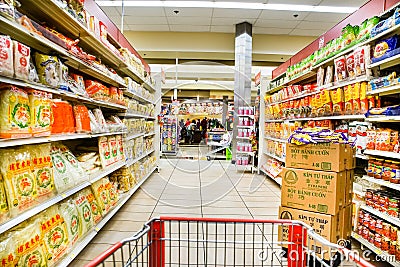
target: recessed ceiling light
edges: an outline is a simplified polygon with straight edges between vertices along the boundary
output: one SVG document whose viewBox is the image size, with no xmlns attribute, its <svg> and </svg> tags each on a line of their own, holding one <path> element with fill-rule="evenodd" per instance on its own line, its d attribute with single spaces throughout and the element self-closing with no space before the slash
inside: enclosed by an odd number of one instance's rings
<svg viewBox="0 0 400 267">
<path fill-rule="evenodd" d="M 237 2 L 223 2 L 201 1 L 171 1 L 168 0 L 164 1 L 124 1 L 124 7 L 164 7 L 185 8 L 185 7 L 192 8 L 213 8 L 236 9 L 270 10 L 290 11 L 309 12 L 343 13 L 348 14 L 353 12 L 359 8 L 353 7 L 323 6 L 302 5 L 282 4 L 267 4 L 259 3 Z M 100 0 L 95 2 L 101 6 L 122 6 L 122 1 L 102 1 Z"/>
</svg>

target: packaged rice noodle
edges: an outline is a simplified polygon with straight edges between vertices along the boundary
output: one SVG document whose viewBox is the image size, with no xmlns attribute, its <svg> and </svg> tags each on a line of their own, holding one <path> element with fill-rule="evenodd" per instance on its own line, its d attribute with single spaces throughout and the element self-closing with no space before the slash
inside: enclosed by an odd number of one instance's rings
<svg viewBox="0 0 400 267">
<path fill-rule="evenodd" d="M 98 143 L 100 158 L 102 165 L 103 168 L 105 168 L 109 166 L 112 162 L 111 150 L 109 145 L 108 138 L 105 136 L 103 136 L 98 138 Z"/>
<path fill-rule="evenodd" d="M 99 206 L 102 214 L 104 215 L 109 212 L 110 208 L 111 208 L 110 203 L 109 195 L 107 191 L 107 187 L 106 187 L 109 182 L 108 178 L 106 177 L 105 177 L 101 179 L 92 184 L 91 188 Z"/>
<path fill-rule="evenodd" d="M 35 63 L 39 78 L 40 82 L 45 85 L 56 87 L 58 86 L 60 82 L 59 69 L 59 61 L 57 57 L 55 56 L 51 56 L 38 53 L 35 53 Z"/>
<path fill-rule="evenodd" d="M 71 166 L 71 172 L 68 174 L 71 175 L 75 181 L 76 184 L 81 183 L 86 180 L 88 180 L 88 176 L 87 175 L 80 165 L 78 160 L 66 146 L 60 143 L 57 143 L 56 146 L 58 146 L 63 156 L 67 161 L 67 164 Z"/>
<path fill-rule="evenodd" d="M 53 116 L 52 111 L 52 94 L 41 91 L 31 90 L 29 93 L 29 98 L 31 110 L 32 124 L 31 129 L 32 127 L 32 132 L 33 136 L 47 136 L 51 135 L 51 125 Z"/>
<path fill-rule="evenodd" d="M 14 215 L 24 211 L 30 208 L 36 204 L 37 196 L 37 184 L 31 169 L 32 163 L 29 148 L 24 146 L 16 149 L 5 149 L 0 152 L 0 170 L 4 180 L 5 189 L 7 196 L 8 203 L 11 214 Z"/>
<path fill-rule="evenodd" d="M 117 203 L 119 199 L 119 194 L 116 185 L 110 182 L 110 181 L 107 176 L 108 184 L 107 182 L 106 187 L 110 202 L 110 206 L 112 207 L 116 206 Z"/>
<path fill-rule="evenodd" d="M 13 43 L 10 37 L 4 35 L 0 35 L 0 75 L 5 76 L 13 77 L 14 73 L 14 71 L 13 64 L 14 66 L 13 57 Z"/>
<path fill-rule="evenodd" d="M 31 145 L 30 147 L 32 162 L 31 164 L 34 177 L 35 177 L 37 185 L 37 192 L 38 198 L 46 198 L 51 196 L 55 194 L 54 176 L 53 171 L 51 156 L 51 146 L 50 142 L 45 144 L 35 145 Z"/>
<path fill-rule="evenodd" d="M 15 246 L 15 242 L 13 239 L 12 235 L 8 234 L 5 234 L 0 241 L 0 266 L 3 267 L 15 267 L 17 263 L 16 251 Z"/>
<path fill-rule="evenodd" d="M 131 176 L 132 176 L 128 168 L 126 167 L 124 167 L 112 173 L 110 177 L 110 181 L 115 185 L 117 185 L 117 189 L 122 192 L 126 192 L 130 190 L 131 188 Z"/>
<path fill-rule="evenodd" d="M 111 153 L 111 161 L 110 159 L 111 164 L 112 164 L 118 161 L 118 152 L 119 150 L 117 141 L 115 136 L 109 136 L 108 139 L 108 141 Z"/>
<path fill-rule="evenodd" d="M 56 143 L 52 143 L 51 148 L 51 157 L 53 165 L 54 175 L 54 181 L 56 188 L 59 193 L 63 192 L 69 189 L 75 185 L 75 180 L 73 176 L 71 175 L 72 171 L 72 167 L 67 162 Z"/>
<path fill-rule="evenodd" d="M 46 249 L 47 266 L 55 266 L 58 260 L 59 260 L 66 254 L 69 247 L 69 237 L 66 223 L 58 207 L 56 205 L 49 208 L 43 212 L 38 215 L 37 221 L 39 222 L 41 233 L 41 238 Z"/>
<path fill-rule="evenodd" d="M 0 223 L 1 223 L 7 219 L 9 214 L 8 213 L 8 208 L 6 195 L 4 187 L 4 183 L 1 173 L 0 176 Z"/>
<path fill-rule="evenodd" d="M 41 237 L 40 229 L 38 223 L 28 223 L 23 227 L 19 228 L 11 234 L 14 242 L 15 248 L 15 253 L 17 261 L 17 267 L 29 267 L 33 266 L 38 267 L 47 267 L 46 249 L 44 245 L 44 241 Z"/>
<path fill-rule="evenodd" d="M 13 41 L 14 43 L 14 74 L 17 79 L 28 80 L 29 78 L 29 70 L 30 58 L 31 52 L 29 47 L 17 41 Z"/>
<path fill-rule="evenodd" d="M 84 235 L 93 227 L 93 220 L 92 209 L 85 195 L 81 192 L 78 193 L 73 196 L 73 201 L 76 206 L 78 210 L 79 216 L 81 223 L 81 230 L 82 228 L 81 234 Z"/>
<path fill-rule="evenodd" d="M 25 91 L 14 86 L 8 85 L 2 85 L 0 88 L 0 114 L 2 114 L 0 122 L 0 138 L 22 138 L 31 136 L 31 112 L 30 108 L 28 95 Z"/>
<path fill-rule="evenodd" d="M 59 209 L 64 220 L 66 224 L 69 240 L 69 244 L 71 248 L 74 246 L 81 236 L 81 223 L 79 214 L 78 210 L 76 206 L 71 199 L 70 199 L 60 204 Z"/>
<path fill-rule="evenodd" d="M 91 127 L 89 115 L 87 107 L 83 105 L 76 105 L 73 107 L 74 113 L 75 122 L 76 128 L 76 132 L 81 133 L 90 133 L 91 131 Z"/>
<path fill-rule="evenodd" d="M 124 156 L 124 151 L 122 135 L 116 135 L 116 140 L 118 148 L 117 162 L 118 161 L 124 161 L 125 157 Z"/>
<path fill-rule="evenodd" d="M 88 201 L 90 205 L 94 224 L 98 224 L 102 218 L 102 212 L 100 206 L 99 206 L 95 197 L 93 193 L 91 188 L 86 188 L 81 191 L 84 196 L 85 194 L 85 196 Z"/>
</svg>

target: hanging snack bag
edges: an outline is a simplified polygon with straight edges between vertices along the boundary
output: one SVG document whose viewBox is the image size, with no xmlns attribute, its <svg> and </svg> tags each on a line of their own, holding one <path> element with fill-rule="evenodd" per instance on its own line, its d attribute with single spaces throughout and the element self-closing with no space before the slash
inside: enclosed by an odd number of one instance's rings
<svg viewBox="0 0 400 267">
<path fill-rule="evenodd" d="M 69 239 L 70 247 L 73 247 L 81 236 L 81 223 L 78 210 L 76 206 L 71 199 L 68 200 L 60 204 L 59 210 L 61 211 L 61 214 L 64 219 L 66 226 L 68 234 Z"/>
<path fill-rule="evenodd" d="M 15 76 L 17 79 L 28 80 L 29 78 L 29 74 L 30 54 L 31 54 L 30 47 L 16 41 L 12 41 L 14 42 L 13 48 L 14 46 L 14 72 Z"/>
<path fill-rule="evenodd" d="M 11 234 L 5 234 L 0 241 L 0 262 L 2 267 L 15 267 L 17 263 L 16 251 L 14 242 L 13 237 Z"/>
<path fill-rule="evenodd" d="M 56 87 L 60 84 L 59 67 L 59 62 L 57 57 L 55 56 L 44 55 L 39 53 L 35 53 L 35 58 L 36 68 L 38 73 L 39 79 L 42 84 L 47 85 L 52 87 Z"/>
<path fill-rule="evenodd" d="M 76 105 L 73 107 L 74 113 L 75 122 L 76 128 L 76 132 L 81 133 L 89 133 L 91 132 L 91 128 L 89 114 L 87 107 L 83 105 Z"/>
<path fill-rule="evenodd" d="M 330 92 L 332 101 L 333 109 L 333 114 L 336 115 L 342 115 L 344 112 L 344 95 L 343 90 L 342 88 L 338 88 L 334 90 L 331 90 Z"/>
<path fill-rule="evenodd" d="M 0 111 L 2 115 L 0 122 L 0 138 L 22 138 L 31 136 L 31 112 L 30 108 L 28 95 L 25 91 L 14 86 L 8 85 L 0 86 Z"/>
<path fill-rule="evenodd" d="M 70 174 L 73 178 L 75 180 L 75 184 L 77 184 L 81 183 L 86 180 L 88 180 L 88 176 L 87 175 L 80 165 L 78 160 L 77 159 L 69 149 L 64 145 L 60 143 L 57 143 L 56 146 L 58 146 L 62 155 L 67 161 L 67 165 L 69 165 L 71 170 Z"/>
<path fill-rule="evenodd" d="M 334 60 L 335 69 L 335 73 L 336 81 L 340 82 L 345 80 L 347 79 L 346 64 L 346 60 L 344 56 L 343 56 Z"/>
<path fill-rule="evenodd" d="M 53 116 L 52 111 L 52 94 L 43 91 L 31 90 L 29 94 L 30 105 L 31 109 L 32 125 L 32 130 L 33 136 L 47 136 L 51 135 L 51 125 Z"/>
<path fill-rule="evenodd" d="M 31 169 L 32 164 L 30 152 L 27 147 L 22 147 L 15 149 L 4 149 L 0 155 L 0 164 L 1 168 L 0 170 L 4 180 L 10 212 L 14 215 L 24 211 L 30 208 L 36 204 L 37 196 L 37 184 Z"/>
<path fill-rule="evenodd" d="M 98 224 L 101 221 L 102 217 L 101 209 L 97 202 L 97 201 L 91 189 L 92 188 L 86 188 L 81 191 L 83 195 L 84 194 L 90 205 L 94 224 Z"/>
<path fill-rule="evenodd" d="M 24 228 L 18 228 L 14 233 L 13 231 L 12 236 L 15 246 L 15 253 L 17 261 L 16 266 L 26 267 L 30 266 L 41 267 L 48 267 L 47 263 L 46 250 L 43 239 L 41 238 L 41 234 L 39 226 L 37 223 L 25 224 Z"/>
<path fill-rule="evenodd" d="M 13 57 L 13 43 L 10 37 L 4 35 L 0 35 L 0 75 L 5 76 L 13 77 L 14 73 L 14 69 L 13 64 L 14 66 Z"/>
<path fill-rule="evenodd" d="M 51 155 L 51 146 L 50 142 L 45 144 L 35 145 L 31 145 L 30 147 L 32 162 L 31 164 L 34 177 L 35 177 L 37 185 L 37 192 L 38 198 L 47 198 L 55 194 L 55 190 L 54 177 L 51 158 L 50 153 Z"/>
<path fill-rule="evenodd" d="M 354 79 L 356 76 L 355 57 L 355 53 L 353 52 L 346 56 L 346 65 L 347 71 L 349 78 L 350 79 Z"/>
<path fill-rule="evenodd" d="M 92 184 L 91 188 L 92 188 L 93 193 L 100 208 L 102 214 L 104 215 L 109 212 L 110 208 L 111 208 L 110 203 L 109 195 L 107 191 L 107 187 L 106 187 L 109 182 L 108 178 L 106 177 L 105 177 L 101 179 Z"/>
<path fill-rule="evenodd" d="M 98 143 L 100 158 L 102 165 L 103 168 L 105 168 L 109 166 L 112 162 L 111 150 L 109 145 L 108 138 L 105 136 L 103 136 L 98 138 Z"/>
<path fill-rule="evenodd" d="M 57 145 L 56 143 L 52 143 L 51 152 L 51 156 L 53 165 L 54 175 L 54 180 L 56 188 L 59 193 L 63 192 L 67 190 L 75 185 L 75 181 L 73 176 L 71 175 L 73 170 L 72 170 L 71 166 L 67 163 L 67 159 L 65 159 L 60 149 Z"/>
<path fill-rule="evenodd" d="M 353 86 L 351 85 L 344 87 L 344 99 L 345 103 L 344 104 L 345 110 L 345 114 L 352 114 L 353 110 L 353 93 L 352 95 Z"/>
<path fill-rule="evenodd" d="M 37 219 L 40 225 L 41 233 L 41 238 L 46 249 L 47 267 L 56 266 L 57 261 L 58 261 L 66 254 L 69 247 L 69 238 L 68 233 L 67 226 L 61 213 L 57 206 L 52 206 L 40 214 L 39 214 Z"/>
<path fill-rule="evenodd" d="M 73 197 L 73 201 L 76 206 L 78 210 L 79 216 L 81 222 L 82 230 L 82 235 L 85 235 L 93 226 L 93 219 L 92 210 L 90 205 L 85 195 L 81 192 L 79 192 Z"/>
</svg>

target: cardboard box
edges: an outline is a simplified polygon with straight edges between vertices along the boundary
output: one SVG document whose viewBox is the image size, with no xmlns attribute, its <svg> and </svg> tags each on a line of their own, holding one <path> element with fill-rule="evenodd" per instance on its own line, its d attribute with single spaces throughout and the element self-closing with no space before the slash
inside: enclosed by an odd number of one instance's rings
<svg viewBox="0 0 400 267">
<path fill-rule="evenodd" d="M 346 200 L 346 204 L 344 205 L 348 205 L 352 204 L 353 196 L 353 190 L 354 174 L 354 170 L 348 170 L 347 172 L 346 170 L 347 177 L 345 186 Z"/>
<path fill-rule="evenodd" d="M 281 201 L 282 206 L 315 212 L 333 215 L 337 214 L 340 210 L 346 206 L 347 196 L 348 192 L 347 189 L 348 175 L 346 171 L 338 172 L 330 172 L 287 168 L 282 171 L 280 175 L 282 178 Z"/>
<path fill-rule="evenodd" d="M 341 213 L 342 219 L 341 217 L 341 222 L 342 224 L 340 228 L 342 229 L 342 233 L 341 234 L 342 238 L 348 240 L 351 238 L 351 234 L 353 226 L 353 205 L 351 204 L 345 207 Z"/>
<path fill-rule="evenodd" d="M 355 168 L 354 149 L 350 145 L 346 144 L 321 143 L 317 144 L 311 144 L 299 146 L 294 144 L 287 144 L 286 149 L 286 167 L 291 168 L 317 170 L 340 172 L 346 170 L 350 170 Z"/>
</svg>

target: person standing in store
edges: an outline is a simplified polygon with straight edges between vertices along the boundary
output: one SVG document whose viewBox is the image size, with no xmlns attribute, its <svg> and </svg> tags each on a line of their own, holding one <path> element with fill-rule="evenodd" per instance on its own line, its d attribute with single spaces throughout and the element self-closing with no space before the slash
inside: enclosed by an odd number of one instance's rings
<svg viewBox="0 0 400 267">
<path fill-rule="evenodd" d="M 185 125 L 187 128 L 190 124 L 190 121 L 188 117 L 185 123 Z"/>
<path fill-rule="evenodd" d="M 199 130 L 200 130 L 200 128 L 201 124 L 200 119 L 197 119 L 196 125 L 196 129 Z"/>
<path fill-rule="evenodd" d="M 206 117 L 204 117 L 201 122 L 200 125 L 201 123 L 202 134 L 202 138 L 205 138 L 206 137 L 207 127 L 208 122 Z"/>
</svg>

